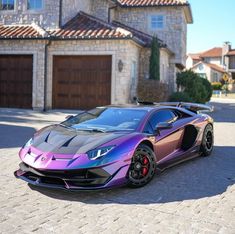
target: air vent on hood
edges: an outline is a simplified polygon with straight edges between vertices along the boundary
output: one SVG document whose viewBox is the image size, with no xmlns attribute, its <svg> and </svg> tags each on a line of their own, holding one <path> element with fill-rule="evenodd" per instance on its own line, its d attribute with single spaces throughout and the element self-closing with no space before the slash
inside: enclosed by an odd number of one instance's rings
<svg viewBox="0 0 235 234">
<path fill-rule="evenodd" d="M 68 147 L 70 143 L 76 136 L 73 137 L 63 144 L 61 147 Z"/>
</svg>

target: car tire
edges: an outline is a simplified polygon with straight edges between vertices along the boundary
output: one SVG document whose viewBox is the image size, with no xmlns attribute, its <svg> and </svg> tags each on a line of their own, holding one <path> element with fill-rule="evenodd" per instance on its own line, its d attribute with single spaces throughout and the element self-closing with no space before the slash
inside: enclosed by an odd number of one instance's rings
<svg viewBox="0 0 235 234">
<path fill-rule="evenodd" d="M 214 137 L 213 128 L 211 124 L 208 124 L 205 129 L 203 135 L 202 142 L 200 150 L 201 154 L 201 156 L 206 157 L 210 155 L 211 155 L 211 154 L 213 150 L 214 141 Z"/>
<path fill-rule="evenodd" d="M 132 188 L 138 188 L 144 186 L 151 181 L 154 176 L 156 169 L 156 164 L 155 157 L 154 153 L 151 148 L 146 145 L 142 144 L 136 148 L 134 155 L 133 155 L 131 164 L 127 175 L 128 181 L 127 185 Z"/>
</svg>

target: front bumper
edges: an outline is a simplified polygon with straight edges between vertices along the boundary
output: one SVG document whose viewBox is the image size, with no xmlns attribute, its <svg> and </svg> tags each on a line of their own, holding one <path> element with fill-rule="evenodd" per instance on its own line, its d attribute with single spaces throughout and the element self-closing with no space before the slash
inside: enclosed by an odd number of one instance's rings
<svg viewBox="0 0 235 234">
<path fill-rule="evenodd" d="M 22 162 L 20 165 L 20 169 L 14 172 L 15 178 L 19 178 L 33 185 L 42 187 L 51 188 L 70 190 L 90 190 L 103 189 L 111 187 L 124 185 L 126 182 L 126 176 L 129 166 L 127 165 L 120 167 L 115 173 L 111 174 L 101 167 L 94 168 L 90 169 L 68 170 L 38 170 Z"/>
</svg>

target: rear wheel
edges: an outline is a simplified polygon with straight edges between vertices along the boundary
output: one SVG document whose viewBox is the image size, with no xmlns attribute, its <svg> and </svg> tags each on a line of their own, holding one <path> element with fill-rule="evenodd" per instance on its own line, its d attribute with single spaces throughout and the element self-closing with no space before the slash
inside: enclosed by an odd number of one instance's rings
<svg viewBox="0 0 235 234">
<path fill-rule="evenodd" d="M 156 164 L 154 154 L 150 147 L 149 147 L 145 145 L 139 145 L 136 150 L 133 156 L 131 165 L 130 166 L 128 173 L 128 186 L 134 188 L 142 187 L 143 186 L 150 182 L 153 177 L 155 173 L 156 168 Z"/>
<path fill-rule="evenodd" d="M 214 142 L 214 137 L 213 128 L 211 124 L 207 125 L 204 131 L 201 147 L 201 150 L 202 156 L 208 156 L 212 153 Z"/>
</svg>

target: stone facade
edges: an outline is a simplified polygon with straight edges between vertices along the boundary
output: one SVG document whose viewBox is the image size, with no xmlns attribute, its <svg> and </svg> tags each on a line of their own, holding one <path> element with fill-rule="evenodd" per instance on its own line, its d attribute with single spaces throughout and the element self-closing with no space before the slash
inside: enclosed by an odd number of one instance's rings
<svg viewBox="0 0 235 234">
<path fill-rule="evenodd" d="M 27 10 L 27 0 L 16 0 L 14 11 L 0 11 L 0 22 L 4 24 L 30 24 L 33 22 L 45 29 L 50 30 L 58 28 L 63 25 L 75 16 L 79 11 L 83 11 L 107 22 L 110 14 L 111 20 L 116 20 L 131 27 L 151 35 L 155 34 L 166 43 L 168 49 L 162 48 L 160 52 L 160 68 L 161 82 L 168 84 L 171 91 L 175 90 L 176 70 L 176 63 L 185 65 L 186 47 L 187 24 L 183 9 L 180 7 L 155 7 L 133 8 L 126 8 L 116 7 L 109 11 L 110 7 L 115 6 L 110 0 L 65 0 L 61 1 L 47 0 L 43 0 L 43 9 L 36 11 Z M 35 109 L 52 108 L 52 102 L 53 62 L 53 56 L 66 55 L 112 55 L 112 85 L 111 100 L 112 104 L 122 104 L 131 102 L 135 95 L 139 79 L 147 79 L 149 75 L 149 63 L 150 49 L 142 47 L 131 40 L 65 40 L 51 41 L 48 50 L 46 69 L 45 68 L 45 47 L 48 40 L 0 40 L 0 54 L 33 54 L 33 102 L 32 107 Z M 162 14 L 165 18 L 165 25 L 164 29 L 156 31 L 151 31 L 149 24 L 149 16 L 155 14 Z M 118 61 L 123 61 L 124 67 L 122 73 L 118 69 Z M 45 86 L 44 81 L 45 77 L 47 80 L 46 104 L 44 98 L 45 94 L 44 89 Z"/>
<path fill-rule="evenodd" d="M 174 63 L 179 63 L 185 65 L 186 59 L 186 46 L 187 24 L 183 9 L 184 8 L 178 7 L 156 7 L 136 8 L 121 8 L 119 7 L 116 11 L 116 20 L 131 27 L 135 28 L 151 35 L 157 35 L 159 39 L 163 40 L 163 42 L 167 44 L 168 48 L 175 53 Z M 155 31 L 152 31 L 150 27 L 150 16 L 158 14 L 163 15 L 165 20 L 163 29 Z"/>
<path fill-rule="evenodd" d="M 170 83 L 169 76 L 169 71 L 170 57 L 171 55 L 163 48 L 161 49 L 160 50 L 160 78 L 161 82 L 168 84 Z M 140 54 L 140 61 L 139 78 L 142 79 L 149 79 L 149 59 L 145 59 L 148 58 L 149 58 L 151 53 L 151 50 L 147 48 L 142 48 Z"/>
<path fill-rule="evenodd" d="M 103 20 L 108 21 L 109 9 L 109 8 L 114 5 L 110 2 L 112 1 L 106 0 L 92 0 L 92 4 L 91 11 L 92 15 L 93 15 Z"/>
<path fill-rule="evenodd" d="M 43 9 L 41 10 L 28 10 L 27 7 L 27 0 L 19 0 L 15 1 L 15 9 L 13 10 L 0 11 L 0 23 L 7 24 L 7 25 L 14 24 L 30 24 L 33 22 L 47 29 L 55 28 L 59 28 L 60 14 L 60 1 L 58 0 L 57 1 L 51 0 L 44 0 L 43 3 Z"/>
<path fill-rule="evenodd" d="M 80 11 L 86 12 L 86 13 L 90 14 L 91 12 L 91 6 L 92 0 L 63 0 L 62 4 L 62 25 L 63 25 L 71 19 Z"/>
</svg>

